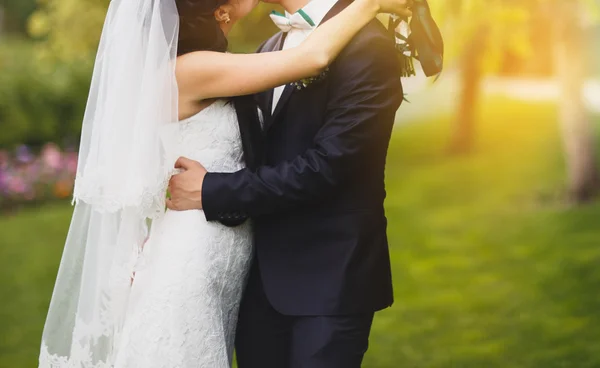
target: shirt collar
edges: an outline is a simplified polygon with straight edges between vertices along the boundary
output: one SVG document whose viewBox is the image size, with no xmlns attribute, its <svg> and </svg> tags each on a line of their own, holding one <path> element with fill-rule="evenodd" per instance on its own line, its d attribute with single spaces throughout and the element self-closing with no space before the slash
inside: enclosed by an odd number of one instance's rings
<svg viewBox="0 0 600 368">
<path fill-rule="evenodd" d="M 339 0 L 312 0 L 300 10 L 297 12 L 302 12 L 311 19 L 315 26 L 319 26 L 322 21 L 326 15 L 333 7 L 337 2 Z M 290 15 L 286 10 L 286 14 L 289 18 Z"/>
</svg>

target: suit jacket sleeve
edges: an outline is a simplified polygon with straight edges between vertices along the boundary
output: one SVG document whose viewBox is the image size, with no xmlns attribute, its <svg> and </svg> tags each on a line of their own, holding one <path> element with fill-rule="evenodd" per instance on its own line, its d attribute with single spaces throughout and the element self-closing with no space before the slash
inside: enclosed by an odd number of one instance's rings
<svg viewBox="0 0 600 368">
<path fill-rule="evenodd" d="M 246 169 L 233 173 L 208 173 L 204 180 L 202 193 L 204 211 L 208 221 L 241 216 L 257 216 L 285 210 L 325 197 L 341 183 L 362 174 L 356 164 L 373 145 L 381 141 L 381 130 L 377 126 L 380 121 L 391 121 L 402 100 L 401 86 L 399 78 L 397 57 L 392 40 L 382 32 L 363 33 L 361 37 L 357 37 L 344 51 L 332 66 L 329 74 L 330 92 L 325 121 L 315 138 L 313 146 L 292 160 L 273 166 L 262 166 L 255 170 Z"/>
</svg>

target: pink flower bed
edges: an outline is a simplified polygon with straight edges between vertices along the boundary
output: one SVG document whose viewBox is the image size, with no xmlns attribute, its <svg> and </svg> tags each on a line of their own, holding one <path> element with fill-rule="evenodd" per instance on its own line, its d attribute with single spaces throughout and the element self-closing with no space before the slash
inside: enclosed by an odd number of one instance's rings
<svg viewBox="0 0 600 368">
<path fill-rule="evenodd" d="M 72 194 L 73 186 L 77 165 L 77 153 L 72 151 L 63 151 L 56 144 L 48 143 L 36 154 L 28 146 L 21 146 L 13 151 L 0 150 L 0 206 L 8 206 L 16 204 L 53 199 L 60 199 L 69 198 Z"/>
</svg>

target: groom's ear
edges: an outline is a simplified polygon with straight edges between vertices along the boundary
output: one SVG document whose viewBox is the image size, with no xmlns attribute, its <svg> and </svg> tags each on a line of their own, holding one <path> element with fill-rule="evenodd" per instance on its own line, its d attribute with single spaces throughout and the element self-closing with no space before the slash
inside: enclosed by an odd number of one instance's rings
<svg viewBox="0 0 600 368">
<path fill-rule="evenodd" d="M 230 22 L 232 18 L 232 14 L 231 13 L 233 9 L 232 5 L 226 4 L 225 5 L 221 5 L 214 13 L 215 19 L 220 23 L 228 23 Z"/>
</svg>

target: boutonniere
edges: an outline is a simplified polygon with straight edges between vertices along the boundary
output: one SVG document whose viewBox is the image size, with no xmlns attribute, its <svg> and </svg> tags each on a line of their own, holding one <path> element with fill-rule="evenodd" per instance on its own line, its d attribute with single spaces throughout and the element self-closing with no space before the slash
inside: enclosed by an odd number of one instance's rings
<svg viewBox="0 0 600 368">
<path fill-rule="evenodd" d="M 315 83 L 319 82 L 325 79 L 327 76 L 329 72 L 329 67 L 328 67 L 318 75 L 313 77 L 305 78 L 298 81 L 292 83 L 292 86 L 297 90 L 302 90 L 307 88 L 311 85 Z"/>
</svg>

